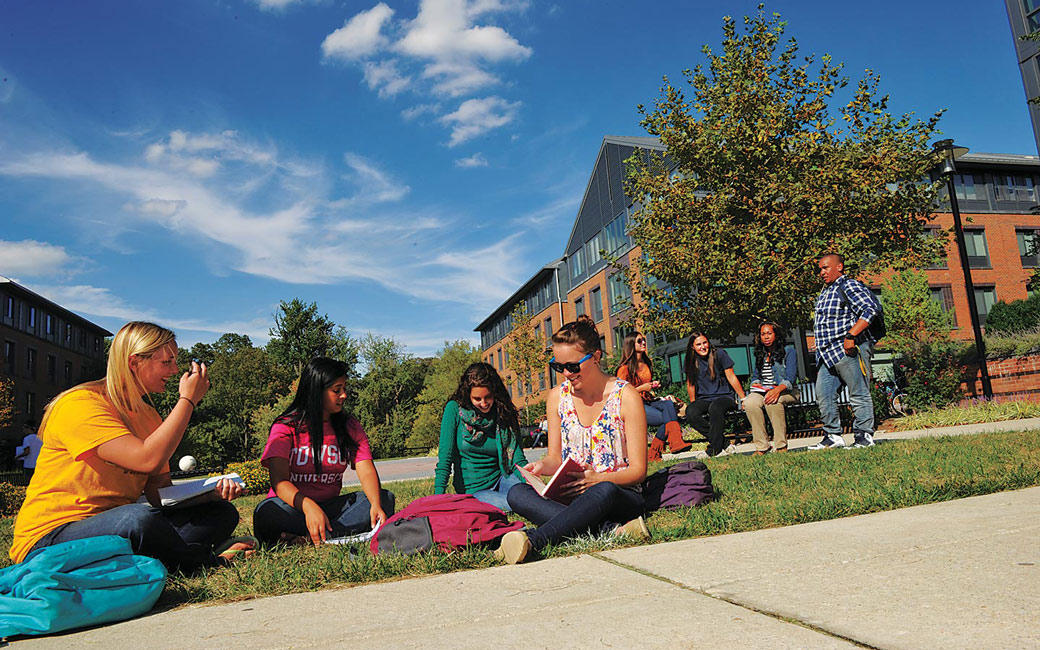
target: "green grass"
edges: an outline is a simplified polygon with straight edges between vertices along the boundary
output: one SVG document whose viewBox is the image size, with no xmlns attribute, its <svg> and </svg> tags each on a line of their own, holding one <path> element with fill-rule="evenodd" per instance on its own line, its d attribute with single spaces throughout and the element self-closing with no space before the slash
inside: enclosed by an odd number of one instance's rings
<svg viewBox="0 0 1040 650">
<path fill-rule="evenodd" d="M 980 401 L 974 403 L 925 411 L 888 421 L 892 429 L 902 431 L 1012 420 L 1036 417 L 1040 417 L 1040 402 L 1022 401 L 988 402 Z"/>
<path fill-rule="evenodd" d="M 719 499 L 705 507 L 655 513 L 648 521 L 655 543 L 818 521 L 1040 485 L 1040 430 L 885 442 L 871 449 L 726 457 L 709 461 Z M 223 602 L 482 568 L 496 564 L 488 549 L 470 548 L 448 554 L 433 552 L 409 556 L 370 556 L 366 546 L 286 547 L 264 552 L 232 566 L 191 577 L 172 575 L 158 607 L 169 608 L 189 603 Z M 631 543 L 626 539 L 582 538 L 545 550 L 544 556 L 556 557 L 623 547 Z M 432 479 L 391 483 L 388 487 L 395 492 L 399 509 L 417 497 L 432 493 Z M 251 511 L 262 497 L 256 496 L 236 500 L 242 516 L 239 533 L 250 533 Z M 0 548 L 10 545 L 12 519 L 0 520 Z"/>
</svg>

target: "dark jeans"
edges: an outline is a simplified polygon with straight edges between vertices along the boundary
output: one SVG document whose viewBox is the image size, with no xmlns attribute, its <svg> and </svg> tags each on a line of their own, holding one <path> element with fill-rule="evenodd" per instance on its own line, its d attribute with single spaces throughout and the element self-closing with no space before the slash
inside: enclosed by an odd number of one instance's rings
<svg viewBox="0 0 1040 650">
<path fill-rule="evenodd" d="M 667 441 L 666 425 L 668 422 L 679 421 L 674 404 L 671 400 L 663 399 L 650 402 L 644 402 L 644 406 L 648 428 L 652 426 L 658 427 L 655 437 L 663 441 Z"/>
<path fill-rule="evenodd" d="M 576 535 L 592 532 L 599 532 L 607 528 L 622 524 L 644 514 L 644 499 L 641 493 L 605 481 L 594 485 L 567 506 L 540 496 L 527 482 L 516 485 L 508 492 L 508 501 L 513 511 L 535 523 L 539 528 L 526 530 L 533 549 L 538 550 L 548 545 Z"/>
<path fill-rule="evenodd" d="M 697 399 L 687 406 L 686 421 L 705 437 L 708 441 L 707 454 L 714 457 L 726 448 L 724 433 L 726 412 L 737 408 L 737 402 L 730 397 L 720 397 L 709 400 Z"/>
<path fill-rule="evenodd" d="M 253 517 L 254 534 L 265 545 L 277 543 L 283 533 L 309 538 L 305 514 L 275 496 L 266 499 L 256 506 Z M 361 490 L 336 497 L 327 501 L 318 503 L 329 519 L 333 537 L 347 536 L 365 532 L 371 529 L 370 511 L 371 505 L 366 495 Z M 380 493 L 381 506 L 385 514 L 389 517 L 395 512 L 395 496 L 384 488 Z"/>
<path fill-rule="evenodd" d="M 137 503 L 116 507 L 81 520 L 63 525 L 46 535 L 34 545 L 33 550 L 68 541 L 105 535 L 116 535 L 129 539 L 134 553 L 159 559 L 168 569 L 190 572 L 204 566 L 216 566 L 222 562 L 213 552 L 214 547 L 230 537 L 238 523 L 239 515 L 234 505 L 227 501 L 215 501 L 177 509 L 163 509 Z"/>
</svg>

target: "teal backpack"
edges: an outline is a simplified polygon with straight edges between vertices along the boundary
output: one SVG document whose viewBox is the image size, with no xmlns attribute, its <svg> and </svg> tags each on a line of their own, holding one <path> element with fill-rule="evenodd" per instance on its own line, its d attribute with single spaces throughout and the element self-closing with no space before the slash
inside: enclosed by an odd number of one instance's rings
<svg viewBox="0 0 1040 650">
<path fill-rule="evenodd" d="M 29 554 L 23 562 L 0 570 L 0 638 L 18 635 L 38 635 L 124 620 L 144 614 L 152 608 L 165 586 L 167 571 L 158 559 L 133 554 L 129 540 L 115 535 L 109 535 L 70 541 L 39 549 Z"/>
</svg>

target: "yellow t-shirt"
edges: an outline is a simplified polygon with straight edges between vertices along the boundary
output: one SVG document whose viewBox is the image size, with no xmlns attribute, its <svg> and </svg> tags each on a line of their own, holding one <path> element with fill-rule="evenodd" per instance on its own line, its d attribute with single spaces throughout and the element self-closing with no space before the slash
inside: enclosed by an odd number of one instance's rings
<svg viewBox="0 0 1040 650">
<path fill-rule="evenodd" d="M 21 562 L 31 549 L 44 535 L 64 524 L 81 520 L 109 509 L 135 502 L 142 495 L 148 475 L 124 469 L 96 457 L 96 449 L 103 443 L 125 435 L 135 435 L 143 440 L 162 424 L 162 419 L 150 405 L 131 419 L 133 431 L 127 428 L 116 410 L 105 397 L 91 390 L 77 390 L 63 397 L 54 405 L 40 434 L 43 444 L 39 455 L 36 469 L 15 522 L 13 542 L 8 554 L 13 562 Z"/>
</svg>

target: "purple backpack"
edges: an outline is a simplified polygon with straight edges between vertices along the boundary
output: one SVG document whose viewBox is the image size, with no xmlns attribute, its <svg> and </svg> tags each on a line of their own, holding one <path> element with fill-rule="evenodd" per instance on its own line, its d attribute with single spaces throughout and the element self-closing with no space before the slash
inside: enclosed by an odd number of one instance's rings
<svg viewBox="0 0 1040 650">
<path fill-rule="evenodd" d="M 684 506 L 698 506 L 708 502 L 714 497 L 710 469 L 701 461 L 687 461 L 659 470 L 645 480 L 642 488 L 645 501 L 645 509 L 647 513 L 660 509 L 672 509 Z"/>
<path fill-rule="evenodd" d="M 387 520 L 369 543 L 372 554 L 387 553 L 411 554 L 430 549 L 436 546 L 445 551 L 473 544 L 481 544 L 496 540 L 507 533 L 524 527 L 522 522 L 509 522 L 505 513 L 496 507 L 482 502 L 471 495 L 443 494 L 423 497 L 417 499 Z"/>
</svg>

